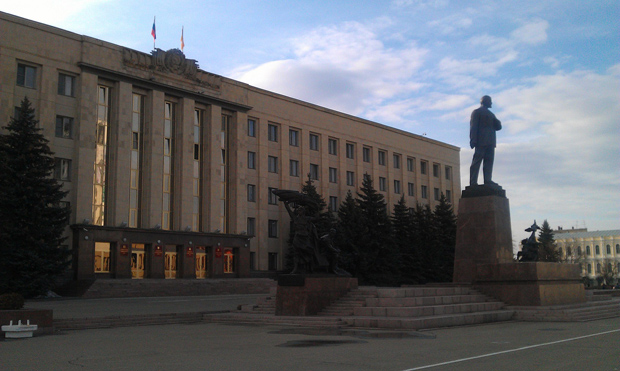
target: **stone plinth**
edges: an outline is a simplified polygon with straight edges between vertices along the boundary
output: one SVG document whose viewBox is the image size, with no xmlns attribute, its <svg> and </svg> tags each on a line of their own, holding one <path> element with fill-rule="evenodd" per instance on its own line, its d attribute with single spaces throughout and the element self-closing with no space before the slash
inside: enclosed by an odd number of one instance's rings
<svg viewBox="0 0 620 371">
<path fill-rule="evenodd" d="M 319 276 L 285 275 L 279 277 L 276 298 L 276 315 L 289 316 L 302 316 L 317 315 L 320 311 L 351 290 L 357 289 L 358 285 L 357 278 L 332 276 Z"/>
<path fill-rule="evenodd" d="M 454 275 L 453 281 L 462 283 L 473 282 L 475 278 L 477 264 L 494 264 L 509 263 L 513 261 L 512 244 L 509 203 L 504 191 L 482 186 L 466 187 L 459 204 L 455 252 Z"/>
<path fill-rule="evenodd" d="M 580 276 L 580 267 L 576 264 L 571 264 L 540 262 L 530 262 L 528 263 L 486 264 L 477 264 L 475 288 L 510 305 L 525 306 L 546 306 L 579 303 L 585 302 L 585 291 Z"/>
</svg>

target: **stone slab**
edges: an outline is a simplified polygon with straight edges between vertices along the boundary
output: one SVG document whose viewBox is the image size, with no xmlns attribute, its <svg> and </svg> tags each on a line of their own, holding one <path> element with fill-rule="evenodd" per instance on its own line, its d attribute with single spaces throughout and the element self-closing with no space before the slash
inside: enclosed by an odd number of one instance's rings
<svg viewBox="0 0 620 371">
<path fill-rule="evenodd" d="M 586 301 L 585 292 L 580 276 L 580 269 L 578 265 L 572 264 L 536 262 L 528 263 L 482 264 L 477 265 L 477 275 L 474 287 L 484 293 L 494 297 L 510 305 L 527 306 L 545 306 L 582 303 Z"/>
<path fill-rule="evenodd" d="M 350 291 L 358 288 L 358 283 L 357 278 L 332 276 L 330 277 L 321 277 L 305 276 L 303 286 L 297 285 L 279 285 L 277 289 L 276 298 L 276 315 L 281 316 L 305 316 L 316 315 L 334 301 L 343 296 Z M 296 278 L 294 281 L 299 282 Z"/>
<path fill-rule="evenodd" d="M 19 310 L 0 310 L 0 325 L 3 326 L 9 325 L 12 320 L 14 325 L 20 321 L 25 325 L 29 320 L 31 325 L 36 325 L 39 327 L 34 332 L 34 336 L 40 335 L 53 334 L 53 311 L 48 309 L 23 309 Z"/>
</svg>

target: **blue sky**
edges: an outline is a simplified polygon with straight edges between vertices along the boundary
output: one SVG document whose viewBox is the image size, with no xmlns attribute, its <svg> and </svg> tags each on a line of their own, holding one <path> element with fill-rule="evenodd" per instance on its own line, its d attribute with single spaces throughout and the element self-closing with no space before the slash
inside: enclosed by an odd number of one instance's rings
<svg viewBox="0 0 620 371">
<path fill-rule="evenodd" d="M 470 1 L 428 0 L 358 1 L 205 1 L 65 0 L 62 7 L 47 1 L 11 2 L 2 0 L 3 11 L 146 52 L 154 47 L 150 31 L 154 15 L 157 19 L 157 48 L 178 48 L 183 25 L 186 57 L 197 60 L 202 69 L 283 94 L 462 147 L 461 156 L 461 185 L 469 184 L 468 169 L 473 151 L 469 149 L 468 126 L 470 111 L 478 106 L 481 95 L 493 96 L 493 110 L 505 126 L 498 134 L 494 179 L 506 189 L 511 206 L 514 241 L 528 236 L 523 230 L 534 220 L 547 219 L 552 227 L 586 227 L 590 230 L 620 229 L 620 3 L 616 1 L 542 1 L 538 0 Z"/>
</svg>

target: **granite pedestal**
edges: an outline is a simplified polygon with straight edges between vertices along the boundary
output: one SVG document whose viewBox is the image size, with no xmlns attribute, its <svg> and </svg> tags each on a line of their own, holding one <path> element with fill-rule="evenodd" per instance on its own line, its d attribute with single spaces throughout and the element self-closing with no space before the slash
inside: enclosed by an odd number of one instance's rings
<svg viewBox="0 0 620 371">
<path fill-rule="evenodd" d="M 282 275 L 278 280 L 278 284 L 276 298 L 276 315 L 287 316 L 305 316 L 316 315 L 323 309 L 339 298 L 347 294 L 350 290 L 357 289 L 358 285 L 357 278 L 335 276 L 333 275 L 318 276 L 308 275 Z"/>
</svg>

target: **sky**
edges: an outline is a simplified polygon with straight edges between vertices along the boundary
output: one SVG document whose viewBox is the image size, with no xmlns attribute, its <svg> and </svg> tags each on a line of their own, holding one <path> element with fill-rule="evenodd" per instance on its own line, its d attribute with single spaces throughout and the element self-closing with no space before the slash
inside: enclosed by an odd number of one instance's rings
<svg viewBox="0 0 620 371">
<path fill-rule="evenodd" d="M 0 0 L 2 11 L 148 53 L 153 49 L 152 24 L 156 16 L 156 47 L 166 50 L 180 47 L 181 30 L 183 26 L 186 58 L 195 59 L 204 70 L 299 99 L 461 147 L 461 187 L 469 184 L 469 169 L 473 152 L 469 147 L 469 116 L 484 94 L 493 97 L 493 111 L 504 127 L 498 132 L 493 179 L 505 189 L 510 202 L 513 240 L 519 241 L 529 235 L 524 231 L 535 219 L 539 225 L 546 219 L 553 228 L 620 229 L 620 3 L 616 0 L 504 0 L 500 1 L 406 0 L 379 1 L 317 0 L 310 1 L 248 0 L 209 1 L 63 0 L 61 7 L 49 1 L 33 0 L 26 2 Z"/>
</svg>

